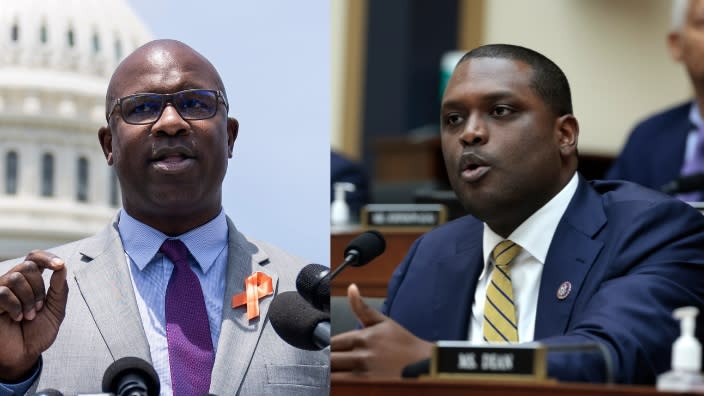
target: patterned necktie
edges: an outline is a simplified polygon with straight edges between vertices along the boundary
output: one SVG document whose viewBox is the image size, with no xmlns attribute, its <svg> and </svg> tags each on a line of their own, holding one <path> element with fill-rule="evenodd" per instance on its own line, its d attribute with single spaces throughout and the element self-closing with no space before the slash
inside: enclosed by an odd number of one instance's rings
<svg viewBox="0 0 704 396">
<path fill-rule="evenodd" d="M 681 172 L 681 176 L 686 176 L 699 173 L 704 173 L 704 127 L 698 130 L 694 153 L 683 165 Z M 676 194 L 676 197 L 681 200 L 687 202 L 696 202 L 702 200 L 702 191 L 695 191 L 693 192 Z"/>
<path fill-rule="evenodd" d="M 191 270 L 188 259 L 188 248 L 179 240 L 166 240 L 159 249 L 175 265 L 167 288 L 165 305 L 166 329 L 173 394 L 178 396 L 183 395 L 200 395 L 208 393 L 214 361 L 214 355 L 208 318 L 204 299 L 200 283 L 195 273 Z"/>
<path fill-rule="evenodd" d="M 517 317 L 510 274 L 510 264 L 520 251 L 522 247 L 509 240 L 504 240 L 494 248 L 492 255 L 495 266 L 490 282 L 487 287 L 484 311 L 483 336 L 485 341 L 492 342 L 505 342 L 518 343 Z"/>
</svg>

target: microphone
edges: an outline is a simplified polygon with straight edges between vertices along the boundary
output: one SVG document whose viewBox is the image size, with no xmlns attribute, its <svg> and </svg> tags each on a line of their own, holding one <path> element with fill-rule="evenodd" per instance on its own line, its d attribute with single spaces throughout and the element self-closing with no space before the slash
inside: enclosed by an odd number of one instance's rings
<svg viewBox="0 0 704 396">
<path fill-rule="evenodd" d="M 700 190 L 704 190 L 704 173 L 697 173 L 692 175 L 682 176 L 664 185 L 660 189 L 660 191 L 671 195 L 681 193 L 686 193 Z"/>
<path fill-rule="evenodd" d="M 386 244 L 382 234 L 374 230 L 369 230 L 359 235 L 349 243 L 344 252 L 345 258 L 342 264 L 335 269 L 330 276 L 330 280 L 334 279 L 340 271 L 348 265 L 358 267 L 366 264 L 384 252 Z"/>
<path fill-rule="evenodd" d="M 63 393 L 55 389 L 51 388 L 47 388 L 45 389 L 39 390 L 38 392 L 33 395 L 35 396 L 63 396 Z"/>
<path fill-rule="evenodd" d="M 117 396 L 158 396 L 160 392 L 160 383 L 157 374 L 151 364 L 137 357 L 123 357 L 112 363 L 106 370 L 103 377 L 102 386 L 102 392 L 111 393 Z"/>
<path fill-rule="evenodd" d="M 295 291 L 287 291 L 277 295 L 270 304 L 269 313 L 269 319 L 276 333 L 285 341 L 296 348 L 308 350 L 320 350 L 330 345 L 330 318 L 329 314 L 314 308 Z"/>
<path fill-rule="evenodd" d="M 318 264 L 307 264 L 299 273 L 296 280 L 296 287 L 300 295 L 317 309 L 327 312 L 330 312 L 330 279 L 328 275 L 330 271 L 328 267 Z"/>
</svg>

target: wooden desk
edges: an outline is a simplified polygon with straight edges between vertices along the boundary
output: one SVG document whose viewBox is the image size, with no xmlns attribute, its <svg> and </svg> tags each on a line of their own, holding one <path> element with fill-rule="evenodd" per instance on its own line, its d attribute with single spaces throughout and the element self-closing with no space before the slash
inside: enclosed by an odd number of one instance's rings
<svg viewBox="0 0 704 396">
<path fill-rule="evenodd" d="M 331 283 L 333 296 L 344 296 L 349 283 L 355 283 L 359 286 L 363 296 L 376 297 L 386 297 L 387 285 L 395 268 L 400 264 L 412 244 L 424 232 L 420 231 L 382 231 L 386 241 L 386 249 L 384 253 L 363 267 L 349 267 L 343 270 Z M 365 230 L 358 230 L 335 232 L 331 235 L 331 259 L 333 270 L 344 260 L 344 251 L 349 242 Z"/>
<path fill-rule="evenodd" d="M 620 395 L 631 396 L 680 396 L 693 394 L 657 392 L 654 387 L 640 386 L 612 385 L 549 382 L 545 383 L 467 380 L 417 380 L 407 379 L 403 380 L 383 379 L 348 379 L 344 380 L 333 380 L 331 386 L 331 396 L 433 396 L 437 395 L 450 396 L 480 395 L 485 396 L 567 396 L 616 396 Z"/>
</svg>

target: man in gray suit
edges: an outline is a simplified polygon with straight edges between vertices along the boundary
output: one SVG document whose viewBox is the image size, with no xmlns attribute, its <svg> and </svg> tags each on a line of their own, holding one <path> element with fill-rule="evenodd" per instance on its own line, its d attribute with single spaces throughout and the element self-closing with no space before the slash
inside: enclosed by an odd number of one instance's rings
<svg viewBox="0 0 704 396">
<path fill-rule="evenodd" d="M 0 360 L 0 395 L 30 393 L 43 388 L 55 388 L 67 394 L 97 392 L 105 369 L 120 357 L 135 356 L 150 362 L 158 373 L 163 394 L 324 395 L 329 393 L 329 360 L 327 351 L 302 351 L 286 344 L 273 330 L 266 315 L 272 299 L 280 292 L 295 289 L 295 277 L 305 262 L 265 243 L 253 240 L 240 233 L 221 208 L 221 187 L 238 131 L 237 120 L 227 117 L 228 103 L 221 77 L 209 61 L 182 42 L 158 39 L 139 48 L 119 65 L 111 78 L 106 99 L 107 125 L 99 130 L 99 140 L 108 164 L 114 167 L 121 186 L 123 208 L 103 231 L 91 237 L 50 250 L 31 252 L 26 258 L 0 263 Z"/>
</svg>

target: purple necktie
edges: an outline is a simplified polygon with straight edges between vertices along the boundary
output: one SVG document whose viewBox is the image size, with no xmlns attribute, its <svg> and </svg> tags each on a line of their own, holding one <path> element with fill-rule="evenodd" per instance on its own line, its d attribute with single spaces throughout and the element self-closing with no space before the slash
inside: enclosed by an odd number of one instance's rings
<svg viewBox="0 0 704 396">
<path fill-rule="evenodd" d="M 202 395 L 208 393 L 214 360 L 214 355 L 207 313 L 203 295 L 199 280 L 190 267 L 188 257 L 188 249 L 179 239 L 169 239 L 162 244 L 160 251 L 175 265 L 167 288 L 165 305 L 166 329 L 173 394 L 178 396 L 185 395 Z"/>
<path fill-rule="evenodd" d="M 697 140 L 695 147 L 695 151 L 689 160 L 685 161 L 681 173 L 682 176 L 686 176 L 699 173 L 704 173 L 704 128 L 698 129 Z M 686 202 L 695 202 L 703 200 L 701 191 L 693 191 L 695 192 L 676 194 L 677 198 Z"/>
</svg>

